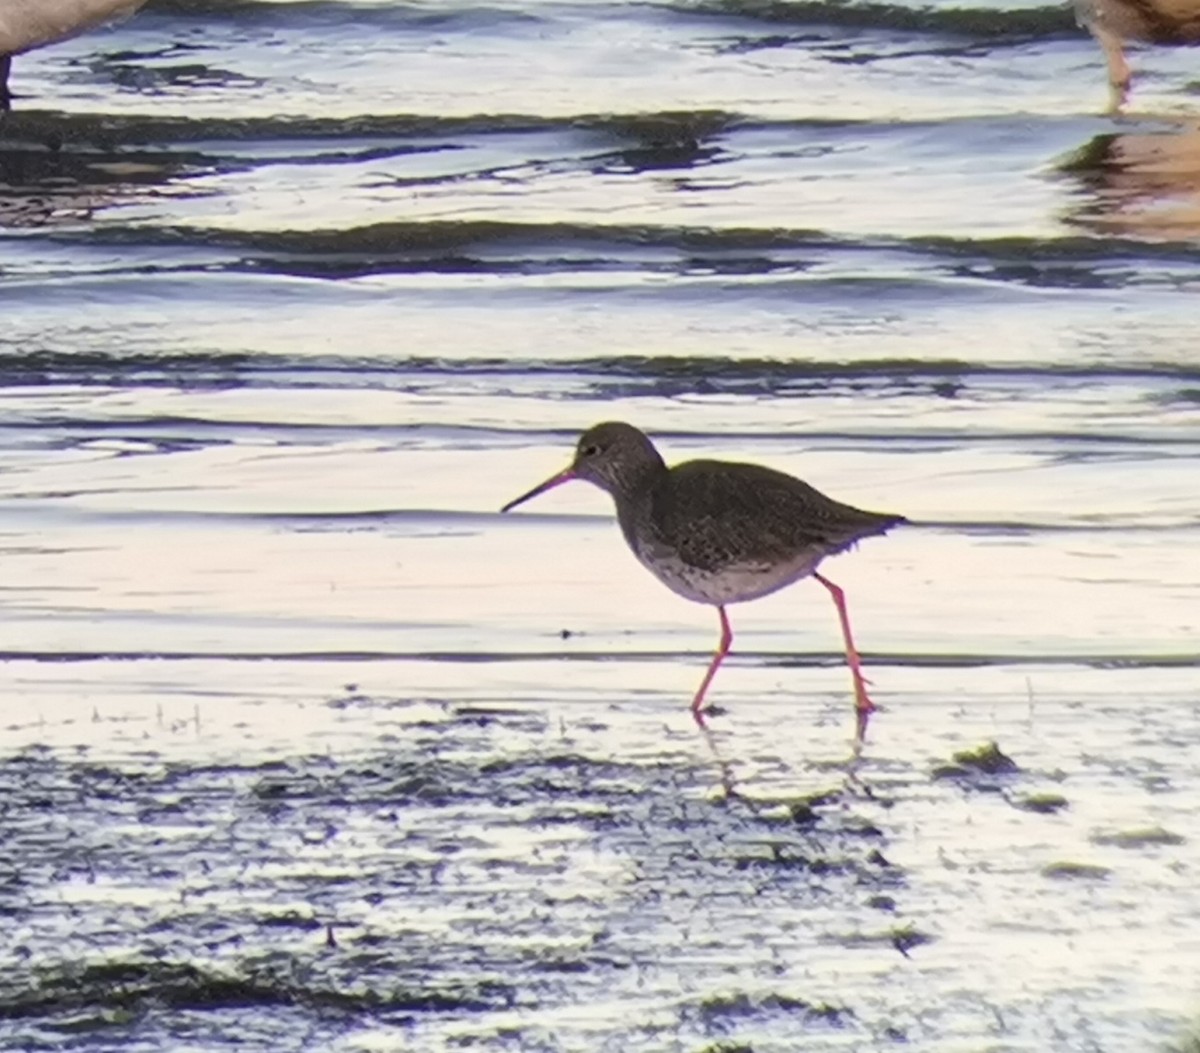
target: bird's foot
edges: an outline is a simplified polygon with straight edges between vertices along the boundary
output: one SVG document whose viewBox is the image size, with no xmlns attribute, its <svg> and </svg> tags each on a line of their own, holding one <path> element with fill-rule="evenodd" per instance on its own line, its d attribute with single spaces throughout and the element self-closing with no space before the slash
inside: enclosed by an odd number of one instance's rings
<svg viewBox="0 0 1200 1053">
<path fill-rule="evenodd" d="M 1105 112 L 1107 116 L 1116 117 L 1120 115 L 1128 100 L 1131 80 L 1128 78 L 1121 82 L 1110 82 L 1108 105 Z"/>
<path fill-rule="evenodd" d="M 691 711 L 694 721 L 702 728 L 707 729 L 707 719 L 709 718 L 722 716 L 728 711 L 719 705 L 709 703 L 706 705 L 693 705 Z"/>
<path fill-rule="evenodd" d="M 864 742 L 871 715 L 879 709 L 871 700 L 864 690 L 860 687 L 856 694 L 855 719 L 855 741 L 857 745 Z"/>
</svg>

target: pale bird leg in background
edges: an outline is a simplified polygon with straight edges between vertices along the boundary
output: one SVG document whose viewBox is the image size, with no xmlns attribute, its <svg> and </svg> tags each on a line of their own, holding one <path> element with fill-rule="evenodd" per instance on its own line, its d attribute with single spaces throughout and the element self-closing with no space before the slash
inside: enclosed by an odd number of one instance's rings
<svg viewBox="0 0 1200 1053">
<path fill-rule="evenodd" d="M 1119 110 L 1127 100 L 1132 77 L 1132 73 L 1124 54 L 1121 38 L 1107 29 L 1093 22 L 1089 28 L 1104 52 L 1107 64 L 1110 92 L 1110 113 Z"/>
</svg>

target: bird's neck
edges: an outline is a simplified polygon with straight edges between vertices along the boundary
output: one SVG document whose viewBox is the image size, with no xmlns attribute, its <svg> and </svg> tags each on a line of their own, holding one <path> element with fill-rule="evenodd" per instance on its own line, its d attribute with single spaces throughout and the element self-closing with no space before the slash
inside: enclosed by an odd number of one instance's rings
<svg viewBox="0 0 1200 1053">
<path fill-rule="evenodd" d="M 618 505 L 625 503 L 634 503 L 648 500 L 650 495 L 669 471 L 657 451 L 648 451 L 648 455 L 628 467 L 615 482 L 611 492 Z"/>
<path fill-rule="evenodd" d="M 636 548 L 635 541 L 636 525 L 649 516 L 657 489 L 669 472 L 663 461 L 656 456 L 654 460 L 647 459 L 621 478 L 610 492 L 615 504 L 618 520 L 627 540 Z"/>
</svg>

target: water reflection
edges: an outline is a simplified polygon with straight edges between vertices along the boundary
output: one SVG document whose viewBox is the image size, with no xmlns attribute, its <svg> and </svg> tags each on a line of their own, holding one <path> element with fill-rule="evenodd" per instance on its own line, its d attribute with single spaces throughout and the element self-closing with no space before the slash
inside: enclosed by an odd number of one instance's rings
<svg viewBox="0 0 1200 1053">
<path fill-rule="evenodd" d="M 86 81 L 100 80 L 115 86 L 117 90 L 158 97 L 171 94 L 188 96 L 200 88 L 214 88 L 224 90 L 235 88 L 261 88 L 265 80 L 244 73 L 211 65 L 199 60 L 199 45 L 175 41 L 163 47 L 145 50 L 129 50 L 97 53 L 74 61 L 70 65 L 87 73 L 76 73 L 78 79 Z"/>
<path fill-rule="evenodd" d="M 203 166 L 200 156 L 115 142 L 116 136 L 98 121 L 91 130 L 78 118 L 66 123 L 50 113 L 8 114 L 0 128 L 0 227 L 36 227 L 89 219 L 103 209 L 152 195 L 159 196 L 175 178 Z"/>
<path fill-rule="evenodd" d="M 1200 236 L 1200 119 L 1151 130 L 1109 133 L 1095 138 L 1061 162 L 1059 169 L 1080 183 L 1084 191 L 1067 220 L 1098 233 L 1157 239 L 1188 239 Z"/>
</svg>

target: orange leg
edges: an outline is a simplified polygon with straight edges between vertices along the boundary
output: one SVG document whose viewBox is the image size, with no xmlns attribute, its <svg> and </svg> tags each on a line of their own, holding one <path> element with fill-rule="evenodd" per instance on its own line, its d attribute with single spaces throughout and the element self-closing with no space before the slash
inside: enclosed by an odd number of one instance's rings
<svg viewBox="0 0 1200 1053">
<path fill-rule="evenodd" d="M 720 617 L 722 632 L 718 647 L 704 678 L 692 701 L 691 710 L 696 723 L 701 727 L 705 726 L 702 707 L 705 694 L 718 668 L 730 649 L 734 637 L 723 606 L 717 606 Z"/>
<path fill-rule="evenodd" d="M 828 589 L 836 605 L 844 640 L 847 661 L 853 678 L 856 704 L 856 740 L 860 742 L 864 739 L 870 714 L 876 709 L 866 692 L 866 682 L 862 674 L 861 662 L 854 643 L 843 590 L 838 586 L 815 571 L 813 577 Z"/>
</svg>

